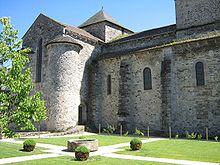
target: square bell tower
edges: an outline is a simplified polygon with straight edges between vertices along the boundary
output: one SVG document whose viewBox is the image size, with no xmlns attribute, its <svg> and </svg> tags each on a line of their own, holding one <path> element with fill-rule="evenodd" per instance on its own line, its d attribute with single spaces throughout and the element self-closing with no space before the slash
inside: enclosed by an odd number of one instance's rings
<svg viewBox="0 0 220 165">
<path fill-rule="evenodd" d="M 213 23 L 218 22 L 220 22 L 220 0 L 175 0 L 176 2 L 176 18 L 177 30 L 179 30 L 196 27 Z"/>
</svg>

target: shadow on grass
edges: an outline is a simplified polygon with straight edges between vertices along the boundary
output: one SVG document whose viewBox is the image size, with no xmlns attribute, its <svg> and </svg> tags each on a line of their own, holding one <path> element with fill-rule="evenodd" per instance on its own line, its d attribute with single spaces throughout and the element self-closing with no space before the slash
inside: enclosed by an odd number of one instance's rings
<svg viewBox="0 0 220 165">
<path fill-rule="evenodd" d="M 74 153 L 74 151 L 66 149 L 61 150 L 64 152 L 70 152 Z"/>
<path fill-rule="evenodd" d="M 86 161 L 82 161 L 78 160 L 74 157 L 70 160 L 72 161 L 75 162 L 73 161 L 80 162 L 90 162 L 97 161 L 95 162 L 100 161 L 101 161 L 101 157 L 99 156 L 95 156 L 97 157 L 89 157 Z"/>
<path fill-rule="evenodd" d="M 126 151 L 132 151 L 130 148 L 128 149 L 128 148 L 124 150 Z"/>
<path fill-rule="evenodd" d="M 27 151 L 23 149 L 18 150 L 20 151 L 29 153 L 32 152 L 34 151 Z"/>
<path fill-rule="evenodd" d="M 129 148 L 130 149 L 126 148 L 128 149 L 124 149 L 124 151 L 127 151 L 135 153 L 138 152 L 142 152 L 143 150 L 144 149 L 137 150 L 133 150 Z"/>
</svg>

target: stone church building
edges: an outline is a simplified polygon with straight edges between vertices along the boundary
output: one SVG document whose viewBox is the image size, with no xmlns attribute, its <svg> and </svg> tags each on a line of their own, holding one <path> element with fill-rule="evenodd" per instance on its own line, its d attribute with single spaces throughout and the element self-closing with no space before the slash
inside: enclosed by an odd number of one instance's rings
<svg viewBox="0 0 220 165">
<path fill-rule="evenodd" d="M 23 37 L 23 45 L 32 49 L 30 56 L 30 65 L 32 69 L 33 80 L 35 84 L 36 90 L 40 90 L 46 103 L 48 119 L 41 126 L 50 131 L 64 131 L 73 129 L 80 123 L 96 131 L 100 123 L 103 128 L 109 124 L 117 127 L 122 124 L 124 130 L 132 131 L 136 128 L 146 132 L 148 125 L 152 134 L 161 135 L 167 134 L 170 125 L 174 134 L 182 134 L 186 131 L 191 132 L 204 133 L 207 126 L 210 136 L 220 135 L 220 0 L 176 0 L 176 24 L 135 33 L 123 26 L 102 10 L 97 13 L 78 27 L 74 27 L 54 20 L 44 15 L 40 14 Z"/>
</svg>

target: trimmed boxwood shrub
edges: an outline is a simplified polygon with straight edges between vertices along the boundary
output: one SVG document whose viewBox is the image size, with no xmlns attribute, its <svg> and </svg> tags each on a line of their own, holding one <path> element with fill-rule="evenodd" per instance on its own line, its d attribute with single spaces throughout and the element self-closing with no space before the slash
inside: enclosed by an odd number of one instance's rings
<svg viewBox="0 0 220 165">
<path fill-rule="evenodd" d="M 80 146 L 76 148 L 75 151 L 75 156 L 76 160 L 80 161 L 84 161 L 88 159 L 89 158 L 89 154 L 90 150 L 85 146 Z"/>
<path fill-rule="evenodd" d="M 34 140 L 30 139 L 26 140 L 25 140 L 23 144 L 23 150 L 29 152 L 33 151 L 35 149 L 36 143 Z"/>
<path fill-rule="evenodd" d="M 136 138 L 132 139 L 130 142 L 130 146 L 131 150 L 140 150 L 142 146 L 142 144 L 141 140 L 140 140 Z"/>
</svg>

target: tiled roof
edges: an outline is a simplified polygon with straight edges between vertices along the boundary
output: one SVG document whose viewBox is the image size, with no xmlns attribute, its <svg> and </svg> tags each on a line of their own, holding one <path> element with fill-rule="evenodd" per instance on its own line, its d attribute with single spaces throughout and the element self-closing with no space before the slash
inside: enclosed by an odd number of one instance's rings
<svg viewBox="0 0 220 165">
<path fill-rule="evenodd" d="M 106 21 L 110 22 L 121 27 L 124 27 L 121 25 L 116 21 L 109 15 L 103 10 L 100 10 L 100 11 L 95 14 L 95 15 L 90 18 L 85 22 L 79 26 L 80 28 L 90 25 L 101 22 Z"/>
</svg>

